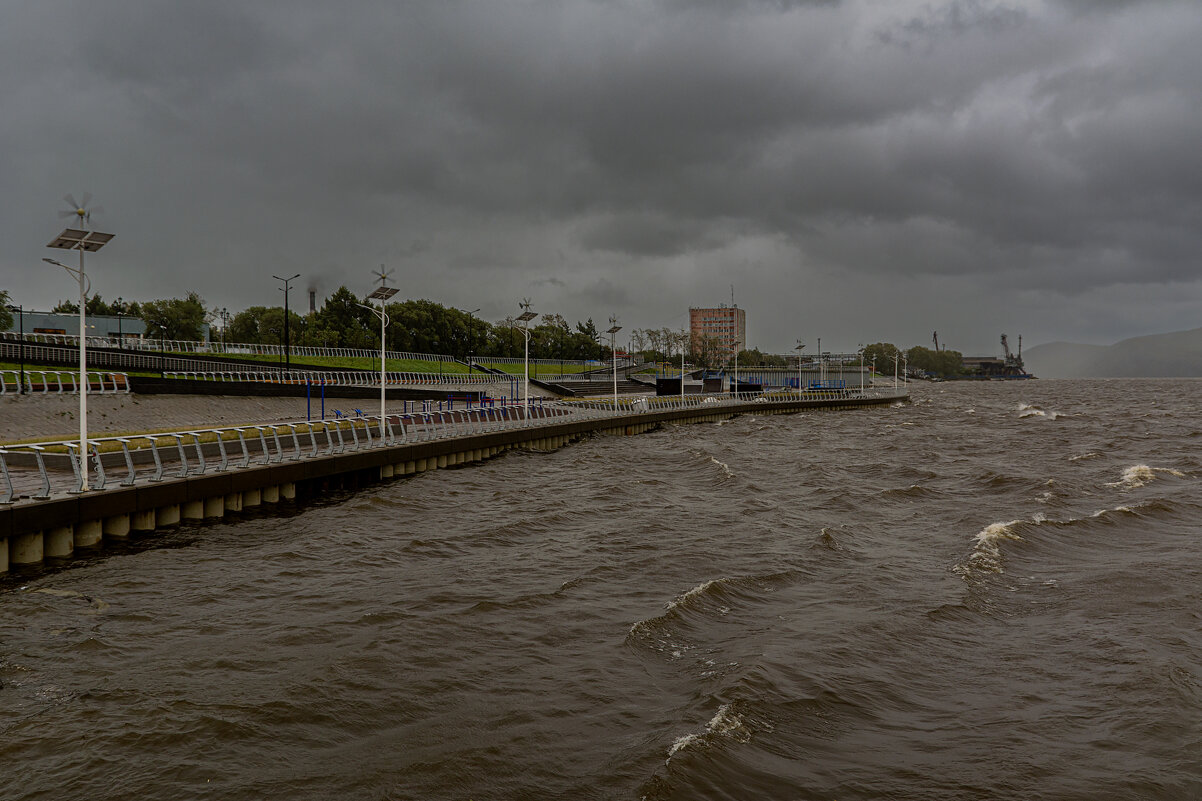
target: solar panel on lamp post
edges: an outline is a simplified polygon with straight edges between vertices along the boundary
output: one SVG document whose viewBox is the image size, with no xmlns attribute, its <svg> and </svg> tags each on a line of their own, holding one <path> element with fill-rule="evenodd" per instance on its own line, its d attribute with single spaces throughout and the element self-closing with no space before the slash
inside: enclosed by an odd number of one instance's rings
<svg viewBox="0 0 1202 801">
<path fill-rule="evenodd" d="M 386 414 L 386 344 L 385 335 L 388 318 L 385 308 L 385 302 L 395 296 L 400 289 L 393 287 L 381 286 L 375 290 L 368 296 L 368 300 L 380 300 L 380 306 L 378 310 L 374 307 L 365 306 L 380 317 L 381 325 L 381 363 L 380 382 L 381 386 L 380 395 L 380 431 L 382 442 L 384 437 Z"/>
<path fill-rule="evenodd" d="M 613 371 L 613 402 L 615 413 L 618 407 L 617 398 L 617 375 L 616 352 L 616 333 L 621 330 L 621 326 L 616 325 L 617 320 L 616 316 L 612 316 L 609 320 L 611 324 L 611 328 L 607 330 L 611 337 L 611 356 Z"/>
<path fill-rule="evenodd" d="M 529 310 L 530 304 L 529 299 L 526 299 L 519 305 L 526 310 L 516 317 L 514 321 L 523 323 L 523 331 L 525 339 L 524 371 L 523 394 L 523 421 L 528 412 L 529 384 L 529 330 L 528 325 L 529 321 L 535 318 L 537 314 Z"/>
<path fill-rule="evenodd" d="M 61 267 L 79 278 L 79 395 L 80 451 L 79 455 L 82 481 L 80 487 L 82 493 L 89 490 L 87 462 L 88 458 L 87 443 L 88 438 L 87 415 L 86 350 L 86 297 L 91 288 L 85 272 L 84 252 L 97 252 L 116 235 L 111 234 L 67 228 L 48 244 L 50 248 L 79 251 L 79 265 L 77 269 L 45 257 L 42 261 Z"/>
</svg>

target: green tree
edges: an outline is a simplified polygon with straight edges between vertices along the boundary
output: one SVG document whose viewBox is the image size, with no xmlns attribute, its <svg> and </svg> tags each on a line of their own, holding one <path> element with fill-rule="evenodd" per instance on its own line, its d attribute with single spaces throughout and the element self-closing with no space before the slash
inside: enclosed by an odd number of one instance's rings
<svg viewBox="0 0 1202 801">
<path fill-rule="evenodd" d="M 142 304 L 142 318 L 146 324 L 146 336 L 150 338 L 159 338 L 177 340 L 200 340 L 203 334 L 203 327 L 206 320 L 206 309 L 203 299 L 195 292 L 190 291 L 185 298 L 159 299 Z"/>
<path fill-rule="evenodd" d="M 252 306 L 238 313 L 231 319 L 226 335 L 226 342 L 231 343 L 262 344 L 261 324 L 263 316 L 267 309 L 263 306 Z"/>
<path fill-rule="evenodd" d="M 694 364 L 707 369 L 719 366 L 725 363 L 729 356 L 729 352 L 716 337 L 693 334 L 690 338 L 689 350 L 689 360 Z"/>
<path fill-rule="evenodd" d="M 738 356 L 739 365 L 774 367 L 781 367 L 788 366 L 788 360 L 782 356 L 764 353 L 757 348 L 750 350 L 741 350 Z"/>
<path fill-rule="evenodd" d="M 4 290 L 0 290 L 0 330 L 7 330 L 13 327 L 14 323 L 14 318 L 13 314 L 8 308 L 10 301 L 10 295 L 8 291 Z"/>
<path fill-rule="evenodd" d="M 129 316 L 140 316 L 140 310 L 137 303 L 128 303 L 115 301 L 111 304 L 104 301 L 101 295 L 94 294 L 87 299 L 86 306 L 87 315 L 115 316 L 120 310 L 122 314 Z M 78 314 L 79 307 L 77 302 L 69 300 L 61 300 L 51 309 L 51 313 L 64 314 Z"/>
<path fill-rule="evenodd" d="M 915 346 L 905 352 L 911 369 L 920 371 L 938 376 L 946 377 L 964 374 L 962 354 L 957 351 L 945 350 L 936 351 L 920 346 Z"/>
<path fill-rule="evenodd" d="M 895 356 L 900 359 L 901 353 L 897 347 L 890 343 L 880 342 L 867 345 L 864 350 L 864 356 L 866 364 L 875 364 L 875 369 L 883 373 L 893 373 L 893 363 Z"/>
<path fill-rule="evenodd" d="M 370 310 L 362 307 L 363 302 L 343 285 L 341 287 L 325 300 L 322 308 L 313 317 L 311 323 L 324 332 L 325 336 L 331 340 L 328 347 L 362 348 L 366 349 L 379 347 L 378 329 L 378 320 Z"/>
</svg>

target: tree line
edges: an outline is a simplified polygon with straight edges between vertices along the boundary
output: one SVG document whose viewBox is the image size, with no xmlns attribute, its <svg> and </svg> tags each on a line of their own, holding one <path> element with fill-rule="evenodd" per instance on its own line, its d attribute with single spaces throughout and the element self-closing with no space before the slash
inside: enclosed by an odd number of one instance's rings
<svg viewBox="0 0 1202 801">
<path fill-rule="evenodd" d="M 522 357 L 524 336 L 512 317 L 494 324 L 460 310 L 428 300 L 406 300 L 386 305 L 389 322 L 385 336 L 388 350 L 446 354 L 462 361 L 474 356 Z M 284 308 L 254 306 L 237 313 L 225 323 L 217 309 L 208 309 L 200 294 L 190 291 L 185 297 L 145 301 L 105 300 L 97 293 L 86 301 L 88 315 L 125 315 L 143 320 L 148 339 L 201 340 L 205 323 L 220 322 L 209 338 L 234 343 L 281 345 L 284 341 Z M 379 318 L 343 285 L 313 314 L 303 316 L 288 310 L 288 338 L 292 345 L 376 350 L 379 346 Z M 735 356 L 717 339 L 664 328 L 632 329 L 629 340 L 632 353 L 646 361 L 678 362 L 683 349 L 686 362 L 694 367 L 711 368 L 731 366 Z M 530 329 L 530 358 L 576 360 L 608 359 L 610 344 L 591 319 L 571 326 L 560 314 L 544 314 Z M 911 372 L 947 377 L 965 375 L 960 351 L 915 346 L 903 351 L 891 343 L 879 342 L 864 347 L 864 360 L 883 372 L 890 372 L 894 358 L 905 359 Z M 788 366 L 785 356 L 765 353 L 756 348 L 738 352 L 738 363 L 749 366 Z M 0 330 L 13 325 L 9 293 L 0 289 Z M 69 314 L 78 313 L 78 303 L 61 300 L 51 311 Z"/>
<path fill-rule="evenodd" d="M 864 350 L 866 361 L 875 361 L 876 368 L 883 372 L 891 372 L 895 356 L 900 364 L 904 362 L 912 374 L 924 374 L 940 377 L 952 377 L 966 374 L 963 364 L 963 355 L 958 351 L 943 349 L 937 351 L 921 346 L 914 346 L 904 351 L 889 343 L 880 342 L 866 346 Z"/>
<path fill-rule="evenodd" d="M 525 336 L 512 317 L 495 323 L 432 301 L 415 299 L 386 304 L 389 323 L 384 334 L 388 350 L 445 354 L 461 360 L 474 356 L 523 357 Z M 285 315 L 283 307 L 252 306 L 229 317 L 217 309 L 209 309 L 200 294 L 190 291 L 185 297 L 129 302 L 120 299 L 108 303 L 98 294 L 87 299 L 86 310 L 89 315 L 125 315 L 143 320 L 147 339 L 202 340 L 206 323 L 211 325 L 209 340 L 236 343 L 283 345 L 285 338 Z M 338 348 L 378 349 L 380 344 L 380 318 L 344 285 L 327 298 L 319 310 L 304 316 L 288 309 L 287 336 L 290 345 Z M 561 314 L 542 314 L 530 328 L 530 358 L 576 360 L 607 359 L 610 349 L 591 319 L 571 326 Z M 53 313 L 78 314 L 78 302 L 61 301 L 52 309 Z"/>
</svg>

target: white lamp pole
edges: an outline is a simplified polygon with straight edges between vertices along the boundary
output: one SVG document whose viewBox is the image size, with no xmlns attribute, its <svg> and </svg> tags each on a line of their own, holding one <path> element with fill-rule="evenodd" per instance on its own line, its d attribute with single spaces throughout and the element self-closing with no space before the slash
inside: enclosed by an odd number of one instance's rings
<svg viewBox="0 0 1202 801">
<path fill-rule="evenodd" d="M 798 392 L 801 393 L 803 389 L 802 364 L 802 351 L 806 345 L 798 338 L 795 349 L 798 353 L 798 377 L 799 381 L 798 386 Z"/>
<path fill-rule="evenodd" d="M 736 401 L 738 400 L 738 356 L 740 343 L 737 338 L 734 341 L 734 379 L 733 394 Z"/>
<path fill-rule="evenodd" d="M 522 323 L 525 340 L 524 374 L 523 391 L 523 421 L 528 413 L 529 383 L 529 333 L 528 322 L 538 315 L 530 311 L 530 299 L 526 298 L 519 304 L 525 311 L 515 319 Z"/>
<path fill-rule="evenodd" d="M 824 362 L 825 362 L 821 346 L 821 339 L 819 336 L 817 339 L 819 366 L 819 386 L 824 388 L 825 380 Z"/>
<path fill-rule="evenodd" d="M 80 490 L 85 492 L 89 490 L 88 473 L 87 379 L 86 374 L 86 299 L 91 286 L 85 274 L 84 251 L 96 252 L 115 236 L 110 234 L 67 228 L 47 246 L 53 248 L 79 251 L 79 265 L 78 270 L 46 257 L 43 261 L 63 268 L 78 278 L 79 284 L 79 412 L 80 434 L 79 455 L 82 481 Z M 81 213 L 80 218 L 86 222 L 87 213 Z"/>
<path fill-rule="evenodd" d="M 621 326 L 616 325 L 617 321 L 616 316 L 611 316 L 609 320 L 611 327 L 607 332 L 611 337 L 611 355 L 613 374 L 613 405 L 615 413 L 618 407 L 617 394 L 617 376 L 616 353 L 616 333 L 621 330 Z"/>
<path fill-rule="evenodd" d="M 687 345 L 689 340 L 688 332 L 682 331 L 680 340 L 681 344 L 681 364 L 680 387 L 680 392 L 682 405 L 685 397 L 684 381 L 685 379 L 685 358 Z"/>
<path fill-rule="evenodd" d="M 380 275 L 381 285 L 368 296 L 368 300 L 380 300 L 379 310 L 373 306 L 359 305 L 368 309 L 380 317 L 381 325 L 381 357 L 380 380 L 380 436 L 383 443 L 385 435 L 386 407 L 386 327 L 389 321 L 385 308 L 386 301 L 392 298 L 399 290 L 394 287 L 387 287 L 384 283 L 388 277 L 382 270 Z"/>
</svg>

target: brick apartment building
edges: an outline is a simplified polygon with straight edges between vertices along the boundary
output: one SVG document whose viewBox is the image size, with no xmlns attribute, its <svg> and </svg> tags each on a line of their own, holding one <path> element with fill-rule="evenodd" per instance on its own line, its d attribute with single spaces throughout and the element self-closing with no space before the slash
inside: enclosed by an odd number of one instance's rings
<svg viewBox="0 0 1202 801">
<path fill-rule="evenodd" d="M 741 350 L 747 348 L 745 310 L 734 306 L 721 305 L 716 308 L 689 308 L 690 332 L 693 337 L 712 337 L 718 340 L 725 348 L 733 353 L 736 342 Z"/>
</svg>

